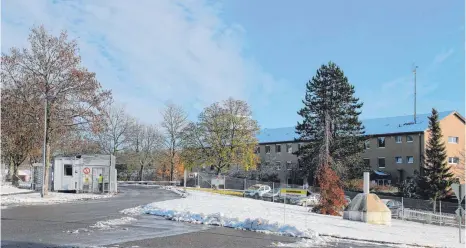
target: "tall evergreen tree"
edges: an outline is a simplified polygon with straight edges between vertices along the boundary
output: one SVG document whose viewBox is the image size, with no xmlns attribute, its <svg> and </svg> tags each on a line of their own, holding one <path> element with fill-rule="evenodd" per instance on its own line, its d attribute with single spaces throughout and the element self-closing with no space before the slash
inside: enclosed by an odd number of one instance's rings
<svg viewBox="0 0 466 248">
<path fill-rule="evenodd" d="M 445 145 L 442 139 L 442 135 L 438 117 L 438 113 L 436 109 L 432 109 L 431 117 L 429 115 L 429 127 L 428 131 L 429 137 L 427 144 L 422 166 L 423 172 L 418 180 L 418 194 L 423 198 L 432 200 L 434 203 L 438 200 L 445 198 L 450 189 L 451 184 L 454 176 L 450 171 L 447 161 L 447 157 Z M 435 210 L 435 204 L 434 205 L 434 212 Z"/>
<path fill-rule="evenodd" d="M 329 155 L 332 159 L 331 166 L 342 179 L 360 177 L 364 164 L 361 158 L 361 153 L 363 152 L 364 134 L 364 128 L 359 120 L 360 110 L 363 104 L 354 95 L 355 91 L 354 86 L 349 83 L 347 78 L 342 71 L 336 64 L 329 62 L 318 69 L 315 76 L 306 84 L 306 93 L 303 101 L 304 107 L 297 113 L 304 119 L 296 125 L 296 131 L 300 136 L 300 140 L 307 143 L 296 153 L 300 158 L 300 164 L 306 167 L 306 172 L 312 180 L 317 174 L 316 170 L 319 166 L 319 153 L 321 148 L 324 143 L 326 119 L 329 121 L 329 130 L 331 137 L 331 141 L 329 149 Z"/>
</svg>

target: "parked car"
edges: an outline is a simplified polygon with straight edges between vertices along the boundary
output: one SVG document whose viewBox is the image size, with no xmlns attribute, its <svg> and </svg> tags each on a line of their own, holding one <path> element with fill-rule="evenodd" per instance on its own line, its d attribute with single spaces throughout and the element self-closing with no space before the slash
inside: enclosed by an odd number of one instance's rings
<svg viewBox="0 0 466 248">
<path fill-rule="evenodd" d="M 257 184 L 250 187 L 246 190 L 245 189 L 244 196 L 246 197 L 250 197 L 259 198 L 263 197 L 264 194 L 269 192 L 271 191 L 271 187 L 267 185 Z"/>
<path fill-rule="evenodd" d="M 294 204 L 302 206 L 314 206 L 318 204 L 320 198 L 320 194 L 312 193 L 308 196 L 306 196 L 293 198 L 289 201 L 293 204 Z"/>
<path fill-rule="evenodd" d="M 345 195 L 345 206 L 348 206 L 351 202 L 351 198 L 350 197 Z"/>
<path fill-rule="evenodd" d="M 272 201 L 272 198 L 275 201 L 283 201 L 283 200 L 280 193 L 280 188 L 275 188 L 274 190 L 267 192 L 262 195 L 262 198 L 268 200 Z"/>
<path fill-rule="evenodd" d="M 384 204 L 391 210 L 396 209 L 400 209 L 402 207 L 402 203 L 399 201 L 394 200 L 390 199 L 381 199 Z"/>
</svg>

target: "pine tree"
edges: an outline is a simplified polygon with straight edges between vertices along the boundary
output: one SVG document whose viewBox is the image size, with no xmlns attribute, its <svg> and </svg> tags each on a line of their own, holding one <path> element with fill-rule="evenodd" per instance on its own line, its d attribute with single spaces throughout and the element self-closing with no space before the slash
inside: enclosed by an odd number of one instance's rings
<svg viewBox="0 0 466 248">
<path fill-rule="evenodd" d="M 423 172 L 418 180 L 418 194 L 424 198 L 432 200 L 434 203 L 438 200 L 445 198 L 450 189 L 451 184 L 454 176 L 450 171 L 447 161 L 447 157 L 445 145 L 442 139 L 442 135 L 438 117 L 438 113 L 436 109 L 432 109 L 431 115 L 429 118 L 429 130 L 428 128 L 429 138 L 427 144 L 422 166 Z M 435 210 L 435 204 L 434 205 L 434 212 Z"/>
<path fill-rule="evenodd" d="M 364 128 L 359 120 L 360 110 L 363 104 L 354 95 L 355 91 L 353 86 L 349 83 L 342 70 L 335 64 L 330 61 L 327 65 L 323 65 L 317 70 L 316 74 L 306 85 L 306 93 L 303 102 L 304 106 L 298 113 L 304 120 L 296 125 L 296 131 L 300 136 L 300 140 L 307 143 L 296 153 L 300 158 L 300 164 L 306 167 L 306 173 L 313 176 L 318 174 L 316 170 L 321 164 L 318 158 L 320 150 L 324 141 L 325 125 L 326 114 L 329 114 L 331 141 L 329 149 L 329 154 L 332 159 L 331 168 L 343 179 L 360 177 L 363 166 L 363 162 L 360 155 L 363 151 L 364 133 Z"/>
</svg>

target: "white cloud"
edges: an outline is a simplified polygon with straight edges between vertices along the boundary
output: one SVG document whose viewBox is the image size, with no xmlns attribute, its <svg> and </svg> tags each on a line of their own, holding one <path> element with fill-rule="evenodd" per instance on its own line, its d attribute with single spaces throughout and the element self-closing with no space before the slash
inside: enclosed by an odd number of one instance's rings
<svg viewBox="0 0 466 248">
<path fill-rule="evenodd" d="M 363 109 L 364 119 L 369 118 L 385 117 L 390 116 L 409 115 L 413 114 L 414 108 L 414 79 L 413 74 L 403 76 L 391 81 L 385 82 L 374 88 L 363 90 L 361 92 L 364 105 Z M 416 90 L 417 96 L 417 113 L 429 113 L 431 106 L 425 99 L 432 93 L 437 89 L 438 84 L 427 81 L 427 77 L 418 77 Z"/>
<path fill-rule="evenodd" d="M 246 57 L 243 53 L 243 41 L 246 32 L 239 24 L 227 23 L 220 18 L 221 6 L 209 4 L 207 0 L 171 1 L 167 0 L 147 1 L 60 1 L 15 1 L 2 1 L 2 50 L 15 46 L 24 46 L 30 28 L 34 25 L 44 24 L 46 28 L 56 34 L 63 29 L 68 30 L 70 38 L 77 38 L 84 65 L 96 73 L 99 80 L 105 87 L 113 90 L 116 100 L 127 104 L 129 111 L 146 122 L 155 122 L 160 120 L 159 109 L 167 101 L 181 104 L 190 111 L 196 112 L 206 105 L 232 96 L 262 105 L 268 94 L 277 89 L 278 84 L 272 75 L 267 73 L 251 58 Z"/>
<path fill-rule="evenodd" d="M 435 57 L 434 62 L 436 64 L 440 64 L 442 63 L 450 57 L 454 53 L 454 49 L 453 48 L 449 48 L 451 49 L 445 50 L 440 53 Z"/>
</svg>

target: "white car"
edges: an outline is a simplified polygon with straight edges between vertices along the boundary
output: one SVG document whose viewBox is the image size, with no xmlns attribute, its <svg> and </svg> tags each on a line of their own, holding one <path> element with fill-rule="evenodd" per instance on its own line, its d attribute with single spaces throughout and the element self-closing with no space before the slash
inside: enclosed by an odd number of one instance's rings
<svg viewBox="0 0 466 248">
<path fill-rule="evenodd" d="M 301 197 L 291 202 L 297 205 L 304 206 L 314 206 L 318 204 L 319 203 L 320 195 L 321 194 L 312 194 L 306 197 Z"/>
<path fill-rule="evenodd" d="M 244 196 L 247 197 L 261 198 L 264 194 L 269 192 L 271 191 L 271 187 L 267 185 L 266 185 L 257 184 L 250 187 L 244 192 Z"/>
</svg>

